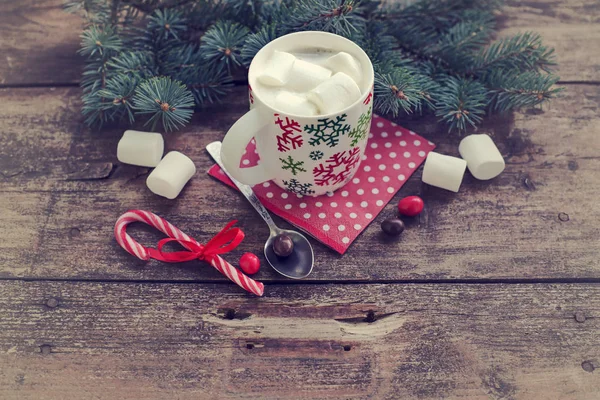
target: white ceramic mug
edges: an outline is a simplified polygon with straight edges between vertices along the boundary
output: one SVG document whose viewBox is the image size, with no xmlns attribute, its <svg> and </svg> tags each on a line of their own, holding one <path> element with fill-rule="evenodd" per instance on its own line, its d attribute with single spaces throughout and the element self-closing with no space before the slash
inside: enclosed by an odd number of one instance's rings
<svg viewBox="0 0 600 400">
<path fill-rule="evenodd" d="M 299 194 L 315 196 L 336 190 L 352 179 L 359 165 L 367 143 L 372 114 L 374 73 L 372 64 L 365 52 L 352 41 L 331 33 L 312 31 L 287 34 L 271 42 L 261 49 L 254 58 L 250 66 L 248 74 L 251 109 L 232 126 L 223 139 L 221 157 L 227 171 L 237 180 L 248 185 L 253 185 L 272 180 L 283 189 Z M 332 114 L 313 116 L 301 116 L 283 112 L 268 105 L 261 99 L 261 92 L 252 89 L 255 85 L 263 67 L 275 50 L 290 52 L 302 51 L 307 49 L 320 49 L 333 52 L 343 51 L 352 55 L 360 62 L 362 68 L 361 97 L 349 107 Z M 259 165 L 245 168 L 240 167 L 240 162 L 248 143 L 254 137 L 260 159 Z"/>
</svg>

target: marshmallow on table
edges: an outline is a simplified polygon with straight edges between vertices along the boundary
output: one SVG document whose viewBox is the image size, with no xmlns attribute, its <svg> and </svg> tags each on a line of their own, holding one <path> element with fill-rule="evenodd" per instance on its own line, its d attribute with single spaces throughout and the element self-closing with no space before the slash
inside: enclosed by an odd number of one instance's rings
<svg viewBox="0 0 600 400">
<path fill-rule="evenodd" d="M 499 175 L 505 169 L 505 163 L 501 154 L 491 138 L 486 133 L 466 136 L 459 144 L 459 152 L 461 156 L 467 163 L 469 170 L 474 177 L 481 180 L 489 180 Z"/>
<path fill-rule="evenodd" d="M 361 92 L 355 81 L 349 76 L 342 72 L 338 72 L 332 77 L 322 83 L 311 91 L 308 95 L 308 99 L 318 106 L 321 114 L 328 114 L 340 111 L 351 105 L 360 98 Z"/>
<path fill-rule="evenodd" d="M 164 140 L 160 133 L 145 132 L 130 130 L 124 131 L 124 133 L 117 146 L 117 159 L 122 163 L 148 167 L 154 167 L 158 165 L 163 155 L 164 149 Z"/>
<path fill-rule="evenodd" d="M 273 104 L 276 108 L 286 113 L 289 113 L 301 116 L 313 116 L 319 114 L 316 105 L 307 100 L 306 97 L 295 94 L 290 92 L 282 91 L 275 98 Z"/>
<path fill-rule="evenodd" d="M 287 84 L 285 85 L 287 89 L 303 92 L 313 89 L 322 82 L 330 78 L 332 73 L 329 69 L 320 66 L 297 58 L 293 64 Z"/>
<path fill-rule="evenodd" d="M 258 81 L 263 84 L 270 86 L 283 86 L 288 82 L 294 64 L 296 60 L 295 56 L 289 53 L 280 51 L 275 51 L 271 57 L 263 74 L 258 77 Z"/>
<path fill-rule="evenodd" d="M 176 198 L 190 178 L 195 174 L 196 170 L 195 166 L 192 160 L 180 152 L 173 151 L 168 153 L 151 173 L 148 177 L 146 183 L 149 189 L 156 194 L 171 199 Z"/>
<path fill-rule="evenodd" d="M 426 159 L 422 175 L 422 181 L 427 184 L 445 189 L 454 192 L 458 192 L 460 186 L 462 181 L 467 164 L 465 160 L 455 157 L 443 155 L 432 151 L 428 155 Z"/>
<path fill-rule="evenodd" d="M 333 73 L 342 72 L 350 76 L 358 85 L 362 80 L 361 64 L 351 55 L 345 52 L 341 52 L 329 58 L 325 61 L 324 66 L 332 70 Z"/>
</svg>

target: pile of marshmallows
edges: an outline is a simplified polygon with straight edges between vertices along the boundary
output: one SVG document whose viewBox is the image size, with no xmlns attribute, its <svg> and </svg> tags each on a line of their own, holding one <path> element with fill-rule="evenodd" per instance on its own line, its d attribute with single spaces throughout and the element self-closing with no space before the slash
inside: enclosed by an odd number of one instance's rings
<svg viewBox="0 0 600 400">
<path fill-rule="evenodd" d="M 117 157 L 120 162 L 145 167 L 155 167 L 146 180 L 147 187 L 155 194 L 171 199 L 176 198 L 186 184 L 196 172 L 196 168 L 192 160 L 180 152 L 170 151 L 163 159 L 164 147 L 164 141 L 161 133 L 156 133 L 126 130 L 119 142 L 117 149 Z"/>
<path fill-rule="evenodd" d="M 361 65 L 351 54 L 340 52 L 328 58 L 320 65 L 300 59 L 288 52 L 274 51 L 263 73 L 257 78 L 258 82 L 266 86 L 280 88 L 270 105 L 284 112 L 304 116 L 324 115 L 340 111 L 351 105 L 361 97 L 361 91 L 359 85 L 362 79 Z"/>
<path fill-rule="evenodd" d="M 451 191 L 458 192 L 460 186 L 463 178 L 466 166 L 476 179 L 483 180 L 489 180 L 499 175 L 505 169 L 505 163 L 501 154 L 491 138 L 485 134 L 478 134 L 465 137 L 459 144 L 459 153 L 463 159 L 432 152 L 428 154 L 423 170 L 422 179 L 424 183 Z"/>
</svg>

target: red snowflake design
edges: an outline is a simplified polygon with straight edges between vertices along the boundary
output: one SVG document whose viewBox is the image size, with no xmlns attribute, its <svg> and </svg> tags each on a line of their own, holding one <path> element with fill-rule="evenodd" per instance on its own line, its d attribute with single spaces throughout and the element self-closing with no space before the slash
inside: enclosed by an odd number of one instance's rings
<svg viewBox="0 0 600 400">
<path fill-rule="evenodd" d="M 343 182 L 349 175 L 353 169 L 360 161 L 360 151 L 359 147 L 356 147 L 351 150 L 339 152 L 330 157 L 323 163 L 313 169 L 313 174 L 315 178 L 315 184 L 319 186 L 330 185 L 334 185 Z"/>
<path fill-rule="evenodd" d="M 364 101 L 363 104 L 368 105 L 370 103 L 373 96 L 373 94 L 371 91 Z"/>
<path fill-rule="evenodd" d="M 253 89 L 252 89 L 251 85 L 248 85 L 249 93 L 249 100 L 251 104 L 254 104 L 254 100 L 253 93 L 252 94 Z"/>
<path fill-rule="evenodd" d="M 276 117 L 275 124 L 279 125 L 280 129 L 282 130 L 282 134 L 277 136 L 277 146 L 279 152 L 286 152 L 291 149 L 296 149 L 302 146 L 303 142 L 302 135 L 297 133 L 302 131 L 300 124 L 296 121 L 285 116 L 285 123 L 279 116 L 279 114 L 275 114 Z"/>
</svg>

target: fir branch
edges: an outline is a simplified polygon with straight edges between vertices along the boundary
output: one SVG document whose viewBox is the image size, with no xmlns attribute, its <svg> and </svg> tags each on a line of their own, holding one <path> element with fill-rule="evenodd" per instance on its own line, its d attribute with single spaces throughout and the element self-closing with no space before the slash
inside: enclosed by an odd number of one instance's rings
<svg viewBox="0 0 600 400">
<path fill-rule="evenodd" d="M 537 34 L 531 33 L 523 33 L 510 38 L 504 39 L 492 44 L 489 48 L 481 50 L 474 60 L 473 65 L 466 69 L 467 73 L 475 75 L 488 73 L 493 69 L 516 70 L 522 71 L 533 70 L 541 70 L 549 72 L 555 64 L 553 54 L 554 50 L 546 47 L 542 45 L 541 37 Z"/>
<path fill-rule="evenodd" d="M 269 24 L 262 27 L 258 32 L 248 35 L 242 49 L 241 54 L 242 59 L 245 66 L 249 66 L 252 60 L 258 51 L 267 44 L 278 37 L 277 29 L 275 24 Z"/>
<path fill-rule="evenodd" d="M 451 77 L 446 78 L 440 90 L 436 99 L 436 115 L 449 125 L 449 132 L 454 130 L 465 131 L 468 125 L 474 127 L 482 120 L 486 107 L 488 101 L 487 96 L 487 89 L 479 82 L 470 79 Z"/>
<path fill-rule="evenodd" d="M 133 98 L 134 108 L 139 115 L 152 115 L 144 126 L 150 125 L 150 130 L 155 130 L 156 125 L 160 121 L 164 131 L 168 132 L 182 127 L 188 122 L 193 112 L 194 101 L 191 93 L 180 81 L 174 81 L 168 77 L 156 77 L 141 82 L 137 88 Z"/>
<path fill-rule="evenodd" d="M 492 73 L 484 79 L 490 91 L 491 97 L 489 109 L 498 112 L 505 112 L 516 109 L 536 106 L 544 101 L 555 97 L 563 90 L 554 86 L 558 80 L 557 76 L 549 74 L 543 74 L 533 71 L 522 73 L 518 71 L 507 71 L 497 70 Z"/>
<path fill-rule="evenodd" d="M 83 31 L 81 37 L 82 41 L 79 53 L 92 59 L 95 57 L 107 58 L 121 50 L 123 44 L 114 27 L 109 25 L 102 27 L 95 25 L 93 25 Z"/>
<path fill-rule="evenodd" d="M 157 9 L 148 19 L 147 29 L 155 33 L 158 38 L 165 40 L 172 39 L 179 40 L 181 35 L 187 30 L 186 21 L 181 12 L 173 9 Z"/>
<path fill-rule="evenodd" d="M 204 53 L 204 58 L 210 65 L 215 66 L 222 62 L 230 70 L 235 66 L 242 65 L 241 51 L 249 31 L 246 27 L 231 21 L 219 21 L 209 29 L 202 38 L 201 43 L 201 49 Z"/>
<path fill-rule="evenodd" d="M 118 121 L 126 116 L 130 125 L 135 121 L 132 99 L 140 79 L 135 76 L 116 76 L 107 80 L 104 88 L 98 91 L 98 95 L 101 99 L 99 107 L 104 113 L 107 120 L 112 121 Z"/>
<path fill-rule="evenodd" d="M 149 78 L 157 75 L 158 71 L 157 67 L 154 63 L 153 57 L 151 53 L 146 51 L 125 51 L 127 52 L 122 52 L 112 58 L 107 62 L 107 66 L 113 70 L 117 74 L 122 74 L 128 76 L 135 76 L 143 78 Z"/>
<path fill-rule="evenodd" d="M 408 68 L 395 68 L 392 72 L 383 74 L 378 72 L 375 73 L 374 104 L 375 108 L 382 114 L 390 113 L 396 117 L 401 110 L 407 113 L 420 112 L 424 106 L 431 106 L 431 92 L 437 88 L 436 84 L 426 76 L 413 73 Z"/>
<path fill-rule="evenodd" d="M 342 36 L 349 37 L 354 33 L 361 31 L 365 23 L 365 19 L 361 16 L 357 1 L 353 0 L 323 0 L 319 1 L 309 0 L 297 0 L 288 9 L 287 15 L 282 15 L 281 25 L 284 32 L 315 30 L 334 33 Z"/>
</svg>

